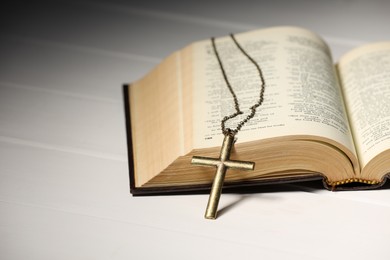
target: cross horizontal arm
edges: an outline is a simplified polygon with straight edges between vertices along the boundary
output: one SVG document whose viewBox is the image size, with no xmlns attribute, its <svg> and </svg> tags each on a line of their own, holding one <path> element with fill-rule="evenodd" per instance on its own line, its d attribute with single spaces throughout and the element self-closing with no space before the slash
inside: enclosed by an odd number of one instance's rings
<svg viewBox="0 0 390 260">
<path fill-rule="evenodd" d="M 220 164 L 224 164 L 227 168 L 236 169 L 249 170 L 253 170 L 255 166 L 255 162 L 249 162 L 234 160 L 221 161 L 220 159 L 210 158 L 206 157 L 194 156 L 192 159 L 191 163 L 196 165 L 209 166 L 214 166 L 218 167 Z"/>
<path fill-rule="evenodd" d="M 228 160 L 230 161 L 225 161 L 224 164 L 227 167 L 233 169 L 250 170 L 254 170 L 255 164 L 254 162 L 237 161 L 233 160 Z"/>
<path fill-rule="evenodd" d="M 211 166 L 217 166 L 222 162 L 218 159 L 205 157 L 196 156 L 193 156 L 191 162 L 191 163 L 196 165 Z"/>
</svg>

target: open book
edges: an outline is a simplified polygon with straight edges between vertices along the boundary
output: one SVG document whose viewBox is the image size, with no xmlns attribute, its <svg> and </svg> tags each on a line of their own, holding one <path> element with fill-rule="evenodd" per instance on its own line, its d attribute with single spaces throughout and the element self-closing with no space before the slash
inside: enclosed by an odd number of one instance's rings
<svg viewBox="0 0 390 260">
<path fill-rule="evenodd" d="M 328 189 L 349 188 L 375 188 L 383 184 L 390 173 L 390 42 L 373 43 L 354 49 L 346 54 L 334 65 L 328 45 L 318 35 L 305 29 L 293 27 L 276 27 L 237 34 L 236 38 L 249 55 L 253 57 L 262 69 L 265 82 L 264 102 L 255 115 L 239 132 L 230 159 L 256 162 L 254 171 L 227 170 L 224 187 L 321 179 Z M 142 79 L 125 87 L 125 96 L 128 138 L 131 193 L 137 195 L 181 191 L 193 191 L 210 188 L 215 174 L 215 168 L 190 165 L 193 155 L 218 158 L 223 137 L 221 130 L 221 118 L 234 112 L 233 99 L 223 79 L 221 71 L 209 40 L 203 40 L 192 44 L 170 55 Z M 243 111 L 247 114 L 257 98 L 261 86 L 256 69 L 227 36 L 216 39 L 216 44 L 230 82 L 237 95 Z"/>
</svg>

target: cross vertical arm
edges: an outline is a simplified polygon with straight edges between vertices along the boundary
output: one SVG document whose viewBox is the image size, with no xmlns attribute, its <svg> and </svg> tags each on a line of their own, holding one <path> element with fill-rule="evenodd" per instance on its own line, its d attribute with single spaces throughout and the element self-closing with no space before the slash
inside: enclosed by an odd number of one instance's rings
<svg viewBox="0 0 390 260">
<path fill-rule="evenodd" d="M 217 167 L 215 176 L 211 190 L 209 199 L 205 215 L 205 219 L 216 219 L 218 205 L 226 172 L 228 168 L 242 169 L 245 170 L 253 170 L 255 164 L 252 162 L 245 162 L 241 161 L 229 160 L 231 151 L 234 141 L 234 136 L 230 135 L 225 135 L 225 136 L 221 150 L 219 159 L 204 157 L 193 156 L 192 163 L 197 165 L 208 166 L 213 166 Z"/>
</svg>

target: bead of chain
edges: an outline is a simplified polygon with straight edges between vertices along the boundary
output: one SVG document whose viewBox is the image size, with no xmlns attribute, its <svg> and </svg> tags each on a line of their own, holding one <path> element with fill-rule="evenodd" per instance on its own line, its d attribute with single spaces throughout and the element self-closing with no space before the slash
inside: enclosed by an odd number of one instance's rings
<svg viewBox="0 0 390 260">
<path fill-rule="evenodd" d="M 261 82 L 259 97 L 257 101 L 254 105 L 250 107 L 251 113 L 244 119 L 237 124 L 236 128 L 232 129 L 226 127 L 226 122 L 231 119 L 244 113 L 240 109 L 238 99 L 229 81 L 227 76 L 215 43 L 215 38 L 211 38 L 213 49 L 218 62 L 225 82 L 232 96 L 234 101 L 235 113 L 224 117 L 221 121 L 221 127 L 223 135 L 230 135 L 234 136 L 241 130 L 242 126 L 246 124 L 249 120 L 255 116 L 257 107 L 261 106 L 264 100 L 265 82 L 263 74 L 261 69 L 259 65 L 242 47 L 235 38 L 233 34 L 230 34 L 230 36 L 233 41 L 242 54 L 245 55 L 256 68 Z"/>
</svg>

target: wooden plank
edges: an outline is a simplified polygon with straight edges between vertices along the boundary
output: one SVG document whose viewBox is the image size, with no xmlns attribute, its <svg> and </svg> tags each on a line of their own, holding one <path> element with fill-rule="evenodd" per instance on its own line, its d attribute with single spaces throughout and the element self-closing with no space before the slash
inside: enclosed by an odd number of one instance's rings
<svg viewBox="0 0 390 260">
<path fill-rule="evenodd" d="M 12 242 L 28 243 L 30 239 L 45 222 L 49 226 L 48 230 L 54 229 L 59 236 L 65 236 L 63 243 L 71 240 L 70 234 L 77 238 L 75 243 L 82 243 L 84 238 L 113 227 L 112 243 L 123 243 L 122 235 L 129 234 L 140 239 L 136 244 L 143 248 L 148 248 L 147 236 L 159 237 L 162 230 L 175 234 L 170 241 L 185 240 L 195 248 L 203 247 L 205 240 L 228 242 L 232 247 L 233 253 L 237 254 L 243 245 L 251 252 L 287 253 L 308 259 L 325 259 L 329 254 L 317 254 L 325 247 L 330 248 L 341 257 L 362 259 L 371 255 L 376 259 L 385 259 L 390 228 L 387 224 L 390 213 L 390 206 L 386 190 L 370 191 L 370 197 L 365 197 L 365 193 L 353 192 L 353 200 L 346 192 L 332 193 L 328 191 L 318 191 L 304 192 L 299 188 L 288 189 L 288 184 L 284 189 L 271 192 L 248 194 L 225 194 L 221 201 L 221 208 L 226 208 L 217 221 L 208 221 L 203 219 L 203 212 L 208 195 L 152 197 L 131 197 L 128 192 L 128 180 L 125 163 L 91 157 L 0 142 L 0 176 L 2 180 L 0 184 L 0 201 L 17 208 L 21 207 L 19 212 L 5 210 L 8 220 L 22 218 L 21 223 L 26 222 L 19 231 L 18 221 L 2 225 L 7 227 L 7 233 L 14 229 L 18 235 Z M 104 219 L 111 223 L 104 227 L 93 226 L 95 231 L 90 234 L 82 228 L 85 216 L 92 222 L 96 219 Z M 76 224 L 62 223 L 68 216 L 73 217 Z M 62 212 L 58 214 L 40 214 L 40 210 Z M 365 247 L 352 247 L 364 239 Z M 50 240 L 50 236 L 43 236 L 39 243 Z M 36 253 L 41 254 L 46 252 L 46 248 L 40 248 Z M 99 248 L 101 243 L 92 240 L 91 243 Z M 167 246 L 168 240 L 161 240 L 162 246 Z M 63 250 L 55 245 L 57 253 Z M 33 224 L 36 220 L 41 224 Z M 87 252 L 93 255 L 99 253 Z"/>
<path fill-rule="evenodd" d="M 327 10 L 334 8 L 326 3 L 315 3 L 311 5 L 312 11 L 302 8 L 302 3 L 296 5 L 286 2 L 283 9 L 273 5 L 262 6 L 266 3 L 237 4 L 228 2 L 224 4 L 224 11 L 220 12 L 220 6 L 212 3 L 207 4 L 208 8 L 199 9 L 199 3 L 195 2 L 182 5 L 155 3 L 152 7 L 132 2 L 109 3 L 104 2 L 72 3 L 68 2 L 48 3 L 44 6 L 32 4 L 13 12 L 13 17 L 4 16 L 4 23 L 9 24 L 3 31 L 3 35 L 14 35 L 37 39 L 45 39 L 51 41 L 105 50 L 110 50 L 137 55 L 162 58 L 194 41 L 206 39 L 212 36 L 226 35 L 231 32 L 235 33 L 269 26 L 288 25 L 301 26 L 314 31 L 323 36 L 328 42 L 332 49 L 336 60 L 349 49 L 368 41 L 383 39 L 383 34 L 390 29 L 374 30 L 367 30 L 363 37 L 359 30 L 347 30 L 343 27 L 345 16 L 344 10 L 351 8 L 351 4 L 341 4 L 336 14 L 332 12 L 331 19 L 326 10 L 317 14 L 316 10 L 322 9 Z M 352 20 L 348 24 L 356 24 L 356 28 L 373 28 L 387 20 L 387 14 L 381 6 L 372 5 L 378 12 L 374 19 L 362 20 L 359 15 L 365 10 L 365 5 L 357 5 L 356 16 L 351 16 Z M 316 12 L 316 20 L 311 18 L 312 13 Z M 245 16 L 237 14 L 237 10 L 245 14 Z M 307 20 L 313 21 L 308 25 Z M 35 23 L 28 23 L 31 19 Z M 287 15 L 284 10 L 289 10 Z M 71 16 L 72 20 L 67 19 Z"/>
<path fill-rule="evenodd" d="M 220 33 L 226 34 L 226 30 L 216 29 L 209 26 L 189 23 L 179 23 L 175 21 L 145 16 L 136 12 L 124 13 L 109 9 L 93 8 L 93 5 L 82 5 L 65 2 L 49 2 L 44 4 L 30 3 L 25 3 L 21 6 L 12 7 L 2 18 L 4 24 L 2 34 L 6 36 L 11 35 L 50 41 L 106 50 L 158 58 L 162 58 L 194 41 L 208 38 L 213 35 Z"/>
<path fill-rule="evenodd" d="M 83 215 L 74 214 L 42 208 L 11 204 L 0 202 L 0 211 L 4 213 L 0 216 L 1 226 L 0 230 L 1 234 L 0 245 L 1 256 L 6 259 L 122 259 L 202 259 L 206 253 L 208 257 L 216 259 L 224 254 L 224 259 L 237 259 L 241 257 L 248 259 L 255 254 L 271 259 L 287 258 L 292 259 L 313 259 L 304 254 L 298 254 L 277 248 L 267 248 L 263 246 L 256 246 L 245 243 L 237 243 L 230 238 L 222 239 L 216 239 L 212 237 L 185 233 L 115 221 L 104 218 L 99 218 Z"/>
<path fill-rule="evenodd" d="M 31 89 L 0 85 L 0 138 L 13 142 L 36 146 L 45 147 L 49 149 L 59 150 L 91 155 L 104 158 L 110 158 L 115 160 L 126 161 L 126 144 L 124 114 L 123 107 L 121 102 L 103 102 L 99 100 L 87 99 L 73 96 L 59 95 L 60 94 Z"/>
<path fill-rule="evenodd" d="M 152 3 L 145 1 L 100 0 L 94 3 L 87 1 L 90 6 L 96 6 L 108 10 L 112 9 L 140 13 L 153 15 L 161 18 L 191 22 L 195 24 L 207 24 L 211 27 L 234 28 L 242 30 L 279 25 L 292 25 L 301 26 L 315 31 L 335 41 L 352 46 L 362 42 L 383 40 L 383 35 L 389 35 L 390 28 L 382 25 L 389 23 L 388 11 L 390 7 L 390 2 L 380 1 L 360 2 L 348 1 L 312 1 L 300 0 L 296 1 L 280 0 L 275 2 L 255 1 L 226 1 L 222 3 L 213 1 L 195 1 L 183 3 L 156 1 Z"/>
<path fill-rule="evenodd" d="M 23 39 L 15 39 L 3 38 L 0 43 L 0 60 L 6 64 L 0 71 L 0 85 L 21 88 L 33 89 L 42 91 L 49 90 L 54 94 L 66 95 L 112 102 L 122 102 L 123 98 L 122 93 L 122 85 L 135 80 L 141 77 L 157 63 L 149 59 L 140 57 L 134 57 L 129 55 L 117 53 L 110 53 L 88 49 L 79 49 L 74 46 L 65 46 L 48 42 L 40 41 L 31 41 Z"/>
</svg>

